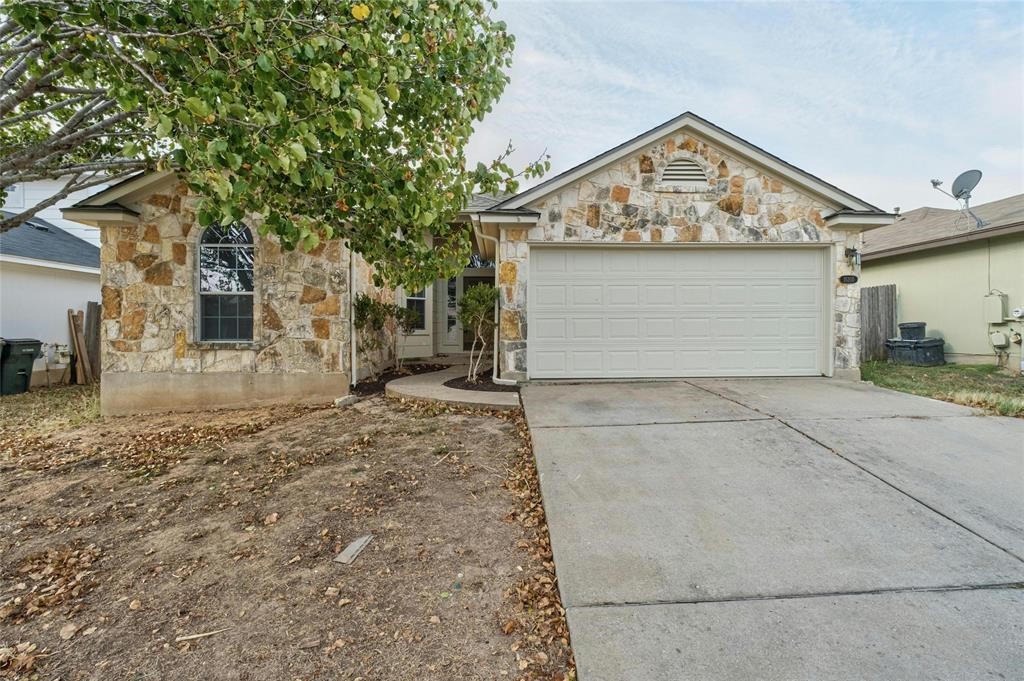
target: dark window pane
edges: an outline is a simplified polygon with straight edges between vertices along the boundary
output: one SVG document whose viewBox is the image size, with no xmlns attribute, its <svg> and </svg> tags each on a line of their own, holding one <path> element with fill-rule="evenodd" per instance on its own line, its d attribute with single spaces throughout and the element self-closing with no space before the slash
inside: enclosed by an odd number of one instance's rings
<svg viewBox="0 0 1024 681">
<path fill-rule="evenodd" d="M 205 229 L 201 239 L 201 244 L 252 244 L 252 236 L 248 227 L 241 223 L 237 223 L 227 226 L 213 225 Z"/>
<path fill-rule="evenodd" d="M 253 336 L 253 321 L 251 317 L 241 317 L 238 321 L 238 339 L 251 340 Z"/>
<path fill-rule="evenodd" d="M 421 330 L 425 329 L 425 323 L 426 301 L 423 299 L 406 299 L 406 307 L 411 310 L 414 310 L 419 316 L 418 321 L 414 328 Z"/>
<path fill-rule="evenodd" d="M 238 296 L 238 303 L 239 315 L 245 317 L 253 317 L 253 296 Z"/>
<path fill-rule="evenodd" d="M 233 317 L 221 317 L 220 322 L 220 340 L 233 340 L 238 339 L 237 328 L 237 318 Z"/>
<path fill-rule="evenodd" d="M 217 317 L 208 317 L 204 316 L 202 320 L 202 340 L 219 340 L 219 321 Z"/>
</svg>

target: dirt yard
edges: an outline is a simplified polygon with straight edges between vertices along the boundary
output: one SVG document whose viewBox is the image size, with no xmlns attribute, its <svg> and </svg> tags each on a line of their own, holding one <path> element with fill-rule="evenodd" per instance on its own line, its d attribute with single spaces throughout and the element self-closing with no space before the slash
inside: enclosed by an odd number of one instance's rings
<svg viewBox="0 0 1024 681">
<path fill-rule="evenodd" d="M 281 408 L 106 419 L 96 416 L 95 393 L 86 388 L 65 388 L 0 399 L 0 677 L 103 681 L 177 679 L 215 680 L 400 679 L 573 679 L 574 675 L 526 428 L 521 418 L 414 406 L 371 397 L 349 408 Z M 351 566 L 332 561 L 351 540 L 370 532 L 375 538 Z"/>
</svg>

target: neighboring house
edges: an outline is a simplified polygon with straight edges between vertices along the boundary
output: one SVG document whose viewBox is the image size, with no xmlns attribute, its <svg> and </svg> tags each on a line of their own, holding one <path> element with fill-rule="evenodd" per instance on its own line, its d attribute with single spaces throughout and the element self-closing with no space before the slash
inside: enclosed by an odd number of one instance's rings
<svg viewBox="0 0 1024 681">
<path fill-rule="evenodd" d="M 7 188 L 7 197 L 0 208 L 16 215 L 22 212 L 25 208 L 37 205 L 60 192 L 65 185 L 65 180 L 49 179 L 16 184 Z M 100 237 L 99 232 L 96 228 L 63 218 L 61 209 L 70 206 L 102 189 L 103 185 L 73 193 L 58 202 L 39 211 L 34 217 L 42 219 L 81 239 L 98 246 Z"/>
<path fill-rule="evenodd" d="M 859 340 L 859 287 L 838 277 L 859 274 L 856 256 L 862 231 L 891 223 L 892 216 L 688 112 L 597 157 L 514 197 L 477 197 L 458 217 L 474 237 L 473 265 L 455 278 L 397 298 L 422 313 L 424 327 L 406 343 L 405 355 L 454 354 L 465 350 L 465 337 L 454 315 L 461 295 L 469 286 L 487 283 L 500 288 L 497 373 L 504 380 L 721 376 L 856 376 Z M 108 413 L 150 409 L 214 407 L 278 399 L 321 400 L 342 395 L 358 372 L 350 304 L 356 292 L 367 290 L 371 270 L 339 242 L 326 243 L 309 253 L 283 252 L 273 238 L 258 238 L 255 224 L 201 229 L 195 226 L 194 201 L 171 173 L 155 173 L 125 181 L 64 211 L 65 217 L 103 228 L 103 409 Z"/>
<path fill-rule="evenodd" d="M 54 361 L 52 353 L 54 344 L 70 344 L 70 333 L 67 309 L 84 310 L 88 302 L 100 300 L 100 248 L 72 235 L 46 220 L 34 218 L 0 235 L 0 337 L 15 338 L 35 338 L 47 344 L 51 366 Z M 33 385 L 46 385 L 45 362 L 42 358 L 34 364 Z M 12 215 L 4 210 L 5 217 Z"/>
<path fill-rule="evenodd" d="M 864 235 L 862 286 L 895 284 L 897 288 L 897 316 L 900 321 L 925 321 L 929 335 L 945 339 L 946 360 L 960 362 L 993 362 L 998 357 L 989 334 L 999 331 L 1011 338 L 1013 333 L 1024 333 L 1024 320 L 1011 318 L 1013 308 L 1024 308 L 1024 193 L 971 208 L 986 223 L 979 230 L 974 220 L 957 210 L 925 207 L 902 214 L 895 223 Z M 1004 355 L 1010 366 L 1024 369 L 1021 346 L 1011 341 Z"/>
</svg>

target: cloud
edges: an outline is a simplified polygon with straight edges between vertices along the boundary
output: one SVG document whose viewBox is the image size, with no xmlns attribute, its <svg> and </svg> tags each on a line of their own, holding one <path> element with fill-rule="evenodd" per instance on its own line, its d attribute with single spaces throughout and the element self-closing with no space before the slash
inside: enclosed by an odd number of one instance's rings
<svg viewBox="0 0 1024 681">
<path fill-rule="evenodd" d="M 936 198 L 926 180 L 975 166 L 986 172 L 979 194 L 987 187 L 1013 194 L 1024 186 L 1024 169 L 1015 161 L 1024 147 L 1022 65 L 1024 61 L 1024 4 L 829 3 L 652 3 L 504 2 L 497 12 L 518 38 L 511 83 L 494 112 L 480 124 L 468 152 L 472 161 L 493 158 L 510 138 L 518 149 L 512 161 L 525 164 L 547 149 L 555 172 L 565 170 L 688 109 L 875 204 L 908 208 Z"/>
</svg>

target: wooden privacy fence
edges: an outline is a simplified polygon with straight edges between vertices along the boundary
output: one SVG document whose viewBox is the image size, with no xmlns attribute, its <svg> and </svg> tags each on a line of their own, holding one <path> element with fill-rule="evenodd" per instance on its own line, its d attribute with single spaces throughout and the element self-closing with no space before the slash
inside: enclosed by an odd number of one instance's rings
<svg viewBox="0 0 1024 681">
<path fill-rule="evenodd" d="M 861 288 L 861 341 L 860 358 L 861 362 L 886 359 L 885 340 L 897 337 L 896 304 L 896 284 L 891 284 Z"/>
</svg>

